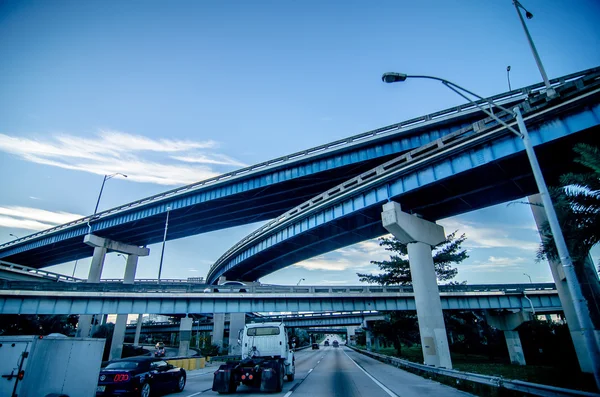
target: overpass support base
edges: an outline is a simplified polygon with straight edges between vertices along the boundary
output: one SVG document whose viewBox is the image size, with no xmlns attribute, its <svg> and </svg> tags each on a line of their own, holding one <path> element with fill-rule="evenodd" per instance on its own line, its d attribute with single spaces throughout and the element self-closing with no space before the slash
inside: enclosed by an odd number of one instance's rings
<svg viewBox="0 0 600 397">
<path fill-rule="evenodd" d="M 418 319 L 419 329 L 425 364 L 437 367 L 452 368 L 448 342 L 432 255 L 432 247 L 444 241 L 445 237 L 443 228 L 436 224 L 401 211 L 400 203 L 390 202 L 383 205 L 382 220 L 384 228 L 401 242 L 407 245 Z"/>
<path fill-rule="evenodd" d="M 533 319 L 532 313 L 520 311 L 513 313 L 503 313 L 496 315 L 486 312 L 486 319 L 489 325 L 503 331 L 507 345 L 508 350 L 511 363 L 517 365 L 526 365 L 524 354 L 519 335 L 516 329 L 522 324 Z"/>
<path fill-rule="evenodd" d="M 123 346 L 126 329 L 128 314 L 118 314 L 116 321 L 111 344 L 111 349 L 109 357 L 110 360 L 119 359 L 122 357 Z M 127 258 L 123 284 L 133 284 L 137 267 L 138 260 L 138 256 L 130 253 Z"/>
<path fill-rule="evenodd" d="M 214 313 L 213 316 L 212 344 L 219 346 L 219 353 L 221 353 L 223 348 L 224 329 L 225 323 L 225 313 Z"/>
<path fill-rule="evenodd" d="M 137 347 L 139 346 L 139 342 L 141 331 L 143 319 L 143 314 L 139 314 L 138 317 L 136 325 L 136 330 L 134 340 L 134 346 Z"/>
<path fill-rule="evenodd" d="M 189 356 L 189 350 L 192 334 L 193 318 L 189 317 L 184 317 L 186 318 L 181 318 L 180 325 L 179 349 L 178 356 Z"/>
<path fill-rule="evenodd" d="M 572 298 L 569 290 L 561 263 L 554 261 L 549 261 L 550 268 L 556 287 L 571 336 L 578 360 L 582 372 L 593 373 L 593 367 L 583 336 L 583 332 L 579 324 L 572 301 Z M 528 197 L 533 215 L 535 221 L 541 238 L 544 238 L 541 233 L 542 228 L 548 221 L 542 202 L 540 195 L 536 194 Z M 600 350 L 600 331 L 595 329 L 596 343 Z M 592 263 L 591 275 L 595 273 Z"/>
<path fill-rule="evenodd" d="M 347 339 L 346 341 L 347 345 L 351 346 L 355 346 L 356 345 L 356 341 L 355 339 L 357 326 L 347 326 Z"/>
<path fill-rule="evenodd" d="M 239 331 L 244 329 L 246 317 L 246 313 L 230 313 L 229 339 L 229 355 L 241 355 L 241 347 L 238 343 L 238 337 Z"/>
</svg>

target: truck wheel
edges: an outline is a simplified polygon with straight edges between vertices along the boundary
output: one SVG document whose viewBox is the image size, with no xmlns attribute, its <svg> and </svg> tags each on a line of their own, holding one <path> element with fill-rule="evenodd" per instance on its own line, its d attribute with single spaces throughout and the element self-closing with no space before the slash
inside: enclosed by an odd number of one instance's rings
<svg viewBox="0 0 600 397">
<path fill-rule="evenodd" d="M 276 391 L 279 392 L 281 392 L 283 388 L 285 372 L 285 369 L 283 363 L 280 363 L 279 365 L 278 382 Z"/>
<path fill-rule="evenodd" d="M 290 382 L 294 380 L 295 376 L 295 375 L 293 372 L 292 374 L 288 374 L 287 376 L 287 380 Z"/>
</svg>

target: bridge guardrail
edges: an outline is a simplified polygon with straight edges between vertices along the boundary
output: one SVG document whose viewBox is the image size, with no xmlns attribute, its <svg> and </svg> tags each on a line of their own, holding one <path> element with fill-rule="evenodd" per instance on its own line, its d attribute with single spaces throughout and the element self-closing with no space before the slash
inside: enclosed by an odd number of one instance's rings
<svg viewBox="0 0 600 397">
<path fill-rule="evenodd" d="M 489 117 L 479 122 L 461 129 L 401 155 L 377 167 L 340 184 L 313 198 L 293 208 L 250 233 L 225 252 L 211 267 L 207 276 L 209 283 L 214 277 L 214 272 L 243 247 L 251 244 L 260 236 L 272 234 L 288 223 L 302 215 L 306 216 L 322 206 L 351 191 L 356 191 L 360 185 L 362 190 L 375 180 L 379 181 L 406 168 L 423 161 L 428 157 L 437 152 L 444 152 L 462 143 L 469 137 L 475 134 L 486 137 L 490 130 L 505 130 L 493 119 Z M 557 80 L 555 86 L 561 88 L 557 91 L 563 95 L 572 93 L 573 89 L 579 88 L 586 84 L 592 86 L 596 85 L 600 68 L 596 68 L 592 75 L 567 76 Z M 496 117 L 501 119 L 505 122 L 514 119 L 514 115 L 501 111 L 496 113 Z M 539 97 L 533 99 L 531 104 L 527 104 L 524 116 L 526 117 L 532 106 L 538 106 L 540 101 Z M 575 81 L 582 77 L 588 77 L 579 81 Z M 523 98 L 526 99 L 531 92 Z M 493 97 L 489 100 L 496 101 Z"/>
<path fill-rule="evenodd" d="M 405 128 L 412 128 L 426 123 L 439 122 L 444 118 L 472 110 L 478 110 L 472 103 L 465 104 L 377 129 L 355 135 L 350 137 L 284 156 L 264 162 L 171 190 L 139 200 L 132 202 L 89 216 L 8 242 L 0 245 L 0 249 L 24 242 L 68 228 L 79 225 L 84 225 L 92 221 L 129 209 L 134 208 L 192 191 L 198 188 L 227 179 L 232 179 L 252 172 L 282 165 L 284 163 L 296 161 L 301 158 L 312 155 L 338 149 L 343 146 Z M 525 97 L 535 92 L 539 92 L 545 89 L 544 83 L 539 83 L 492 96 L 487 99 L 501 104 L 506 101 Z M 588 75 L 594 75 L 600 72 L 600 68 L 593 68 L 549 80 L 550 84 L 555 87 Z M 474 101 L 480 105 L 488 104 L 485 100 Z"/>
<path fill-rule="evenodd" d="M 550 397 L 600 397 L 600 394 L 533 383 L 516 380 L 512 380 L 499 377 L 466 372 L 450 369 L 433 367 L 377 353 L 371 352 L 352 346 L 346 346 L 362 354 L 383 362 L 402 368 L 424 372 L 430 374 L 442 375 L 453 379 L 476 383 L 500 389 L 504 389 L 535 396 Z"/>
<path fill-rule="evenodd" d="M 25 281 L 0 280 L 0 289 L 47 291 L 109 292 L 150 293 L 204 293 L 208 296 L 230 293 L 237 293 L 242 294 L 247 293 L 264 294 L 283 293 L 314 294 L 333 294 L 337 293 L 344 294 L 386 293 L 391 294 L 402 293 L 413 294 L 412 286 L 347 286 L 343 287 L 337 286 L 249 286 L 230 288 L 219 288 L 219 292 L 214 292 L 214 286 L 190 284 L 133 284 L 111 283 L 44 283 Z M 525 292 L 531 295 L 536 294 L 555 291 L 555 285 L 551 283 L 543 283 L 539 284 L 519 284 L 459 285 L 439 286 L 440 294 L 445 295 L 450 295 L 454 293 L 499 293 L 521 295 Z M 246 292 L 239 292 L 240 288 L 244 288 Z M 205 292 L 208 288 L 210 292 Z"/>
<path fill-rule="evenodd" d="M 36 276 L 50 280 L 54 281 L 73 282 L 83 281 L 83 280 L 73 277 L 61 274 L 38 269 L 16 264 L 0 260 L 0 270 L 6 270 L 11 272 L 20 273 L 31 276 Z"/>
</svg>

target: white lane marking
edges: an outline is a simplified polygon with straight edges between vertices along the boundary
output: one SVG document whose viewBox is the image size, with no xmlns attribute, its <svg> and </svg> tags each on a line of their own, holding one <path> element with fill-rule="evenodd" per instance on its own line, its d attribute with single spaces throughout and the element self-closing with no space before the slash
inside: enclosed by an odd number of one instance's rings
<svg viewBox="0 0 600 397">
<path fill-rule="evenodd" d="M 390 396 L 393 397 L 399 397 L 368 373 L 351 358 L 350 357 L 345 351 L 343 351 L 346 356 L 364 373 L 375 383 L 384 391 Z"/>
<path fill-rule="evenodd" d="M 308 374 L 310 374 L 313 370 L 313 368 L 311 368 L 310 370 L 309 368 Z"/>
<path fill-rule="evenodd" d="M 292 395 L 293 391 L 290 391 L 284 395 L 284 397 L 288 397 Z"/>
<path fill-rule="evenodd" d="M 317 361 L 317 364 L 321 363 L 320 362 L 320 361 L 321 360 Z"/>
<path fill-rule="evenodd" d="M 185 397 L 191 397 L 196 396 L 203 393 L 203 391 L 199 392 L 197 392 L 187 396 Z"/>
</svg>

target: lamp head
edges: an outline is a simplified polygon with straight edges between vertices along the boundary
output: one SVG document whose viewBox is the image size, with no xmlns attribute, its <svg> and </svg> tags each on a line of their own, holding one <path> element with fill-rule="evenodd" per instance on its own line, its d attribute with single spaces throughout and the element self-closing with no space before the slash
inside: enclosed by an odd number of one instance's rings
<svg viewBox="0 0 600 397">
<path fill-rule="evenodd" d="M 507 66 L 506 70 L 507 70 L 508 73 L 511 69 L 511 66 L 509 66 L 511 65 Z"/>
<path fill-rule="evenodd" d="M 526 17 L 527 19 L 531 19 L 533 18 L 533 14 L 531 12 L 527 11 L 526 12 Z"/>
<path fill-rule="evenodd" d="M 402 82 L 406 80 L 407 76 L 407 75 L 402 73 L 398 73 L 388 72 L 389 73 L 384 73 L 382 76 L 382 81 L 386 83 Z"/>
</svg>

